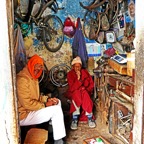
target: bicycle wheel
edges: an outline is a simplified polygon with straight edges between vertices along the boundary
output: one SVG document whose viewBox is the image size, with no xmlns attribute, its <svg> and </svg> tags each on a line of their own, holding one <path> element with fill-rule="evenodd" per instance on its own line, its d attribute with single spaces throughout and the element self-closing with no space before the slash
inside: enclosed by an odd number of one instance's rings
<svg viewBox="0 0 144 144">
<path fill-rule="evenodd" d="M 100 14 L 96 11 L 87 11 L 84 17 L 83 30 L 86 37 L 86 38 L 95 40 L 97 38 L 100 28 Z"/>
<path fill-rule="evenodd" d="M 62 64 L 55 65 L 55 66 L 51 68 L 49 75 L 51 81 L 55 86 L 59 87 L 63 87 L 67 86 L 68 82 L 67 81 L 67 74 L 70 70 L 71 68 L 67 65 L 64 63 L 60 63 Z"/>
<path fill-rule="evenodd" d="M 63 28 L 63 24 L 59 17 L 55 15 L 50 15 L 46 17 L 45 17 L 44 21 L 44 25 L 47 27 L 44 27 L 42 33 L 43 37 L 42 37 L 46 48 L 51 52 L 54 52 L 58 51 L 61 47 L 63 43 L 64 39 Z"/>
</svg>

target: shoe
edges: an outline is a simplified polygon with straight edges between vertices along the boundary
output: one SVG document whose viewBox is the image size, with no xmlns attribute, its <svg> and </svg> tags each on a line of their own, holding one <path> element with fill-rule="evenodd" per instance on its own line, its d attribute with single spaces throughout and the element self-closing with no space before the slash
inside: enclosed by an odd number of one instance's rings
<svg viewBox="0 0 144 144">
<path fill-rule="evenodd" d="M 96 125 L 95 121 L 91 119 L 92 120 L 88 120 L 88 124 L 90 128 L 95 128 L 96 126 Z"/>
<path fill-rule="evenodd" d="M 72 130 L 76 130 L 78 127 L 78 121 L 77 120 L 73 120 L 71 124 L 71 128 Z"/>
<path fill-rule="evenodd" d="M 56 140 L 55 139 L 54 144 L 64 144 L 64 142 L 61 138 L 60 140 Z"/>
</svg>

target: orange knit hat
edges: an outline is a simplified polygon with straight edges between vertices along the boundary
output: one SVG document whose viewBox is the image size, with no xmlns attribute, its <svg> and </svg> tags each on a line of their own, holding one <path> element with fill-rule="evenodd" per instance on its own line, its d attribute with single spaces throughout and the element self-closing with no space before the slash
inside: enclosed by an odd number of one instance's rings
<svg viewBox="0 0 144 144">
<path fill-rule="evenodd" d="M 34 75 L 34 67 L 37 63 L 38 64 L 44 65 L 43 59 L 36 54 L 32 56 L 29 60 L 27 64 L 28 65 L 28 69 L 32 77 L 35 79 L 39 78 L 42 73 L 43 70 L 41 69 L 39 73 L 36 75 Z"/>
</svg>

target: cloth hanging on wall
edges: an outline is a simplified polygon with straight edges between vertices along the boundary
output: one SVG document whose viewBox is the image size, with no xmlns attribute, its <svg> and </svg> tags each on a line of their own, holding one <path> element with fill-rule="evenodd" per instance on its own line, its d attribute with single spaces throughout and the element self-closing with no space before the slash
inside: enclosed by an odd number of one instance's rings
<svg viewBox="0 0 144 144">
<path fill-rule="evenodd" d="M 84 36 L 82 32 L 82 28 L 80 20 L 80 18 L 77 18 L 77 25 L 75 35 L 74 34 L 74 39 L 72 45 L 73 58 L 77 57 L 75 56 L 80 56 L 82 61 L 82 66 L 83 68 L 87 68 L 88 57 L 88 53 L 87 53 L 85 40 Z"/>
<path fill-rule="evenodd" d="M 14 35 L 14 49 L 15 61 L 16 69 L 16 73 L 18 73 L 23 69 L 27 62 L 26 51 L 24 45 L 24 43 L 20 27 L 18 26 L 16 30 L 15 28 Z"/>
<path fill-rule="evenodd" d="M 76 30 L 74 22 L 72 21 L 70 17 L 67 17 L 64 22 L 64 26 L 63 31 L 64 34 L 71 38 L 73 37 L 75 33 L 75 28 Z"/>
</svg>

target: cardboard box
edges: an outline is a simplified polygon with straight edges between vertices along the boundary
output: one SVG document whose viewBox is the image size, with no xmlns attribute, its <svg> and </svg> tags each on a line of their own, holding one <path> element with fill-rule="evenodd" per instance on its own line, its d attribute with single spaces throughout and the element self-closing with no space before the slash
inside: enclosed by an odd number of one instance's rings
<svg viewBox="0 0 144 144">
<path fill-rule="evenodd" d="M 120 64 L 115 61 L 111 59 L 109 59 L 108 62 L 109 66 L 114 69 L 117 73 L 124 75 L 127 75 L 127 65 L 125 64 Z"/>
<path fill-rule="evenodd" d="M 94 139 L 99 138 L 103 140 L 104 144 L 109 144 L 111 143 L 107 141 L 104 137 L 100 136 L 96 136 L 96 137 L 89 138 L 84 140 L 83 143 L 84 144 L 90 144 L 91 139 Z"/>
</svg>

